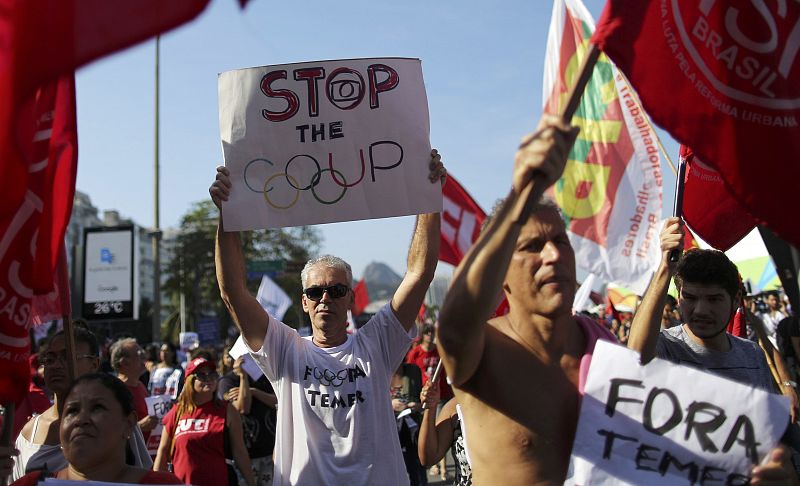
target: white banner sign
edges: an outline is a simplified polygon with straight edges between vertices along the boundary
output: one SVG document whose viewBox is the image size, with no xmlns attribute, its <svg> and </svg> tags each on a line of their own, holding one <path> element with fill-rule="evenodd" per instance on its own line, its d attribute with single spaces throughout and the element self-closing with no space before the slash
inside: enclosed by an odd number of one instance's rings
<svg viewBox="0 0 800 486">
<path fill-rule="evenodd" d="M 781 437 L 789 421 L 789 402 L 787 398 L 760 390 L 705 372 L 657 359 L 644 366 L 639 365 L 639 354 L 626 348 L 598 340 L 588 375 L 572 454 L 575 467 L 575 484 L 633 485 L 720 484 L 746 484 L 752 466 L 761 462 Z"/>
<path fill-rule="evenodd" d="M 159 419 L 159 423 L 152 429 L 147 441 L 147 447 L 148 451 L 152 456 L 157 453 L 164 427 L 160 420 L 165 416 L 172 406 L 172 397 L 165 395 L 156 395 L 145 397 L 147 407 L 149 416 L 154 416 Z"/>
<path fill-rule="evenodd" d="M 235 231 L 387 217 L 442 211 L 441 187 L 428 181 L 430 149 L 427 101 L 419 59 L 381 58 L 310 62 L 243 69 L 221 73 L 218 84 L 220 128 L 225 165 L 229 168 L 233 185 L 229 201 L 223 205 L 226 231 Z"/>
</svg>

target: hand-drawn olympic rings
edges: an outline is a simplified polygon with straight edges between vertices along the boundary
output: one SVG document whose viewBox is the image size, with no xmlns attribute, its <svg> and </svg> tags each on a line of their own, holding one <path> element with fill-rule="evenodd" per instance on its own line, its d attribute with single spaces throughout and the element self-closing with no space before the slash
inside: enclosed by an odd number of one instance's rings
<svg viewBox="0 0 800 486">
<path fill-rule="evenodd" d="M 363 180 L 365 173 L 365 164 L 363 152 L 361 150 L 361 175 L 357 181 L 349 185 L 344 174 L 333 167 L 332 155 L 329 155 L 329 167 L 323 169 L 315 158 L 309 155 L 302 154 L 294 156 L 287 162 L 283 172 L 276 172 L 267 177 L 261 190 L 255 189 L 249 180 L 251 177 L 250 170 L 253 165 L 262 162 L 274 167 L 274 163 L 266 159 L 254 159 L 245 166 L 244 175 L 244 181 L 247 188 L 254 192 L 262 193 L 266 203 L 276 209 L 284 210 L 293 207 L 299 200 L 300 191 L 310 191 L 314 198 L 321 204 L 330 205 L 337 203 L 345 196 L 348 188 L 356 185 Z M 294 161 L 300 157 L 304 157 L 312 161 L 316 169 L 309 183 L 305 186 L 301 187 L 298 179 L 289 173 L 290 167 Z M 271 199 L 269 193 L 275 188 L 272 184 L 274 180 L 284 176 L 288 185 L 296 191 L 292 200 L 287 204 L 279 204 Z M 342 189 L 341 193 L 331 200 L 326 200 L 318 193 L 317 188 L 322 180 L 324 172 L 330 172 L 333 182 Z"/>
</svg>

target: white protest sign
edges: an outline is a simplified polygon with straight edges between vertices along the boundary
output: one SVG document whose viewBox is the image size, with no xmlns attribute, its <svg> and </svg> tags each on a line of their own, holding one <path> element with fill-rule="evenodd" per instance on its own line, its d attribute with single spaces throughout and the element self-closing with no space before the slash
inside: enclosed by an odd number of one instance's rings
<svg viewBox="0 0 800 486">
<path fill-rule="evenodd" d="M 695 369 L 655 359 L 646 366 L 640 366 L 638 353 L 604 341 L 597 341 L 587 380 L 572 454 L 575 468 L 575 485 L 631 485 L 722 484 L 747 484 L 752 466 L 761 462 L 781 437 L 789 421 L 789 399 Z"/>
<path fill-rule="evenodd" d="M 255 361 L 250 355 L 249 351 L 241 335 L 239 337 L 229 351 L 229 355 L 235 360 L 242 356 L 244 356 L 242 368 L 253 380 L 257 380 L 265 374 L 263 372 Z"/>
<path fill-rule="evenodd" d="M 152 429 L 147 441 L 147 446 L 148 452 L 152 455 L 156 455 L 164 427 L 160 420 L 165 416 L 172 406 L 172 398 L 168 395 L 163 395 L 156 395 L 145 397 L 147 407 L 149 416 L 154 416 L 159 419 L 159 423 Z"/>
<path fill-rule="evenodd" d="M 232 188 L 230 198 L 223 206 L 226 231 L 236 231 L 378 218 L 442 211 L 441 186 L 428 181 L 430 150 L 428 109 L 420 59 L 382 58 L 310 62 L 241 69 L 220 74 L 218 84 L 221 139 L 225 164 L 231 173 Z"/>
</svg>

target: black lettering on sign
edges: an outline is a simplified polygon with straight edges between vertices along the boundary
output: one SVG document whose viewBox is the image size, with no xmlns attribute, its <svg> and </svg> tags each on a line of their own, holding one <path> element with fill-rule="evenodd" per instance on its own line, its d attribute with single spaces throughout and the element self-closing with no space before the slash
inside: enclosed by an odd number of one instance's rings
<svg viewBox="0 0 800 486">
<path fill-rule="evenodd" d="M 603 452 L 603 459 L 609 459 L 612 451 L 613 447 L 614 440 L 618 438 L 624 440 L 635 442 L 638 442 L 638 439 L 620 434 L 614 433 L 616 432 L 600 429 L 597 433 L 602 436 L 605 436 L 605 440 Z"/>
<path fill-rule="evenodd" d="M 659 456 L 655 455 L 651 455 L 647 453 L 654 451 L 658 452 L 661 449 L 644 444 L 640 444 L 639 449 L 638 447 L 635 462 L 637 470 L 644 470 L 648 471 L 657 472 L 656 466 L 649 466 L 644 463 L 648 461 L 652 462 L 656 462 Z"/>
<path fill-rule="evenodd" d="M 727 453 L 735 443 L 742 445 L 745 449 L 748 456 L 753 464 L 758 464 L 758 455 L 757 446 L 761 445 L 755 438 L 754 429 L 752 423 L 747 416 L 741 415 L 736 420 L 722 449 L 722 453 Z M 739 437 L 740 433 L 743 433 L 743 437 Z"/>
<path fill-rule="evenodd" d="M 661 476 L 665 476 L 669 471 L 671 467 L 682 472 L 688 470 L 687 478 L 691 484 L 695 484 L 697 480 L 699 472 L 699 468 L 694 462 L 682 463 L 675 457 L 671 455 L 669 451 L 665 451 L 659 464 L 658 471 Z"/>
<path fill-rule="evenodd" d="M 682 413 L 677 396 L 671 391 L 665 388 L 654 387 L 649 393 L 644 406 L 643 421 L 644 429 L 661 436 L 682 422 Z M 657 398 L 664 394 L 669 400 L 672 410 L 671 416 L 660 427 L 654 427 L 652 421 L 652 408 Z"/>
<path fill-rule="evenodd" d="M 644 389 L 643 381 L 639 380 L 635 380 L 619 378 L 610 379 L 610 386 L 608 398 L 606 402 L 605 412 L 609 417 L 613 417 L 615 410 L 616 404 L 620 402 L 638 403 L 642 403 L 642 400 L 634 398 L 626 398 L 620 396 L 620 388 L 623 386 L 627 386 Z"/>
<path fill-rule="evenodd" d="M 718 450 L 708 434 L 717 430 L 725 421 L 727 417 L 722 408 L 706 402 L 693 402 L 688 408 L 687 412 L 685 433 L 684 440 L 689 440 L 692 430 L 694 430 L 703 451 L 717 452 Z M 712 418 L 704 422 L 697 421 L 697 417 L 702 414 L 706 414 Z"/>
</svg>

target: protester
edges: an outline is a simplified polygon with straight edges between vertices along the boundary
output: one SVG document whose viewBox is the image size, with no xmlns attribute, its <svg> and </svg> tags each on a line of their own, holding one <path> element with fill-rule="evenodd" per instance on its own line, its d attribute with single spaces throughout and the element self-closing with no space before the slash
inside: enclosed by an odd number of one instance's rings
<svg viewBox="0 0 800 486">
<path fill-rule="evenodd" d="M 12 479 L 17 479 L 32 471 L 41 470 L 56 471 L 66 467 L 66 460 L 62 451 L 59 436 L 60 418 L 65 399 L 71 383 L 68 377 L 66 347 L 64 332 L 60 331 L 52 336 L 41 353 L 40 361 L 44 366 L 44 374 L 45 386 L 54 393 L 54 404 L 40 415 L 35 416 L 25 424 L 16 439 L 15 446 L 19 453 L 16 459 Z M 91 332 L 77 326 L 74 330 L 75 350 L 75 375 L 79 376 L 97 371 L 99 363 L 98 353 L 99 349 L 97 340 Z"/>
<path fill-rule="evenodd" d="M 147 390 L 138 378 L 144 371 L 144 360 L 145 354 L 134 338 L 124 338 L 115 342 L 110 349 L 110 357 L 111 365 L 117 376 L 130 390 L 133 397 L 133 405 L 139 418 L 138 424 L 144 435 L 146 442 L 151 430 L 160 422 L 157 417 L 149 415 L 145 399 L 148 395 Z"/>
<path fill-rule="evenodd" d="M 160 346 L 159 353 L 159 361 L 151 370 L 149 385 L 149 391 L 150 395 L 167 395 L 176 400 L 182 388 L 183 380 L 183 369 L 177 362 L 177 348 L 171 343 L 164 343 Z"/>
<path fill-rule="evenodd" d="M 440 400 L 440 389 L 429 381 L 422 389 L 420 398 L 425 407 L 419 435 L 418 452 L 419 460 L 423 466 L 432 465 L 444 460 L 447 451 L 451 450 L 455 465 L 456 476 L 455 481 L 455 486 L 470 486 L 472 482 L 472 471 L 468 455 L 460 417 L 459 406 L 456 399 L 449 400 L 441 409 L 437 415 L 436 411 Z"/>
<path fill-rule="evenodd" d="M 671 295 L 667 294 L 663 310 L 662 312 L 661 329 L 668 329 L 680 325 L 681 322 L 677 308 L 677 300 Z"/>
<path fill-rule="evenodd" d="M 275 471 L 275 484 L 324 484 L 335 480 L 339 484 L 408 484 L 388 392 L 391 375 L 402 360 L 416 332 L 415 320 L 435 271 L 439 251 L 440 219 L 438 213 L 418 216 L 408 258 L 408 269 L 392 300 L 353 335 L 347 333 L 347 311 L 353 308 L 352 273 L 349 265 L 338 257 L 324 256 L 308 262 L 300 275 L 303 287 L 302 306 L 311 321 L 312 335 L 304 340 L 294 330 L 268 315 L 246 287 L 243 256 L 238 233 L 225 232 L 222 218 L 217 232 L 216 266 L 221 295 L 258 364 L 274 387 L 279 400 Z M 229 198 L 231 184 L 229 170 L 221 166 L 209 192 L 218 208 Z M 430 182 L 443 182 L 445 172 L 438 155 L 433 150 L 430 166 Z"/>
<path fill-rule="evenodd" d="M 417 449 L 421 407 L 420 396 L 422 385 L 422 379 L 421 372 L 417 365 L 409 363 L 401 363 L 392 376 L 390 383 L 390 393 L 397 426 L 399 440 L 409 480 L 411 486 L 427 485 L 427 475 L 418 458 Z"/>
<path fill-rule="evenodd" d="M 230 447 L 230 452 L 247 486 L 255 486 L 251 464 L 244 443 L 241 419 L 238 412 L 229 404 L 216 398 L 217 380 L 218 376 L 213 362 L 199 356 L 188 363 L 186 371 L 186 383 L 178 401 L 163 419 L 164 426 L 154 466 L 155 471 L 167 471 L 171 464 L 175 475 L 187 484 L 198 486 L 214 486 L 228 484 L 237 484 L 236 474 L 228 469 L 226 462 L 226 447 Z"/>
<path fill-rule="evenodd" d="M 432 377 L 439 364 L 440 360 L 439 354 L 434 342 L 435 329 L 433 325 L 428 324 L 423 327 L 421 334 L 420 343 L 412 348 L 407 355 L 406 362 L 417 365 L 422 372 L 423 385 L 427 383 Z M 444 404 L 454 396 L 451 387 L 447 384 L 446 380 L 439 380 L 438 382 L 440 389 L 440 403 Z M 432 465 L 432 473 L 439 475 L 442 480 L 446 480 L 446 463 L 443 461 L 438 464 Z"/>
<path fill-rule="evenodd" d="M 35 416 L 39 415 L 51 407 L 52 404 L 45 392 L 39 385 L 38 380 L 33 379 L 38 370 L 38 357 L 32 354 L 29 359 L 31 371 L 31 380 L 29 384 L 28 391 L 19 402 L 16 403 L 12 433 L 11 437 L 17 437 L 25 424 Z M 5 417 L 0 417 L 0 424 L 3 423 Z"/>
<path fill-rule="evenodd" d="M 780 322 L 788 316 L 784 311 L 778 293 L 774 291 L 764 293 L 764 297 L 767 307 L 766 311 L 761 312 L 756 309 L 751 309 L 762 321 L 768 338 L 774 347 L 778 348 L 777 335 L 777 327 Z"/>
<path fill-rule="evenodd" d="M 234 361 L 228 353 L 229 348 L 223 356 L 223 361 L 229 361 L 232 371 L 220 377 L 217 394 L 218 398 L 229 401 L 240 414 L 243 426 L 245 444 L 251 464 L 256 484 L 260 486 L 268 486 L 272 484 L 274 466 L 272 457 L 275 443 L 276 414 L 277 398 L 269 381 L 263 374 L 254 381 L 241 366 L 248 357 L 241 356 Z M 244 477 L 239 477 L 239 483 L 244 482 Z M 241 474 L 237 469 L 237 474 Z"/>
<path fill-rule="evenodd" d="M 60 441 L 67 467 L 53 470 L 31 472 L 14 482 L 11 486 L 33 486 L 45 478 L 52 477 L 63 480 L 84 481 L 100 481 L 108 483 L 146 484 L 182 484 L 175 476 L 169 473 L 155 472 L 145 468 L 127 465 L 126 458 L 132 453 L 126 448 L 136 426 L 136 414 L 132 407 L 132 397 L 128 388 L 116 378 L 103 373 L 96 373 L 78 377 L 65 396 L 63 414 L 59 429 Z"/>
<path fill-rule="evenodd" d="M 536 133 L 526 139 L 517 154 L 510 193 L 457 269 L 439 315 L 437 345 L 455 393 L 455 398 L 463 409 L 474 483 L 512 485 L 561 484 L 567 475 L 570 453 L 576 429 L 581 396 L 591 354 L 597 338 L 614 340 L 608 331 L 591 319 L 571 315 L 576 288 L 575 257 L 564 224 L 554 202 L 540 199 L 527 219 L 522 218 L 530 183 L 538 194 L 559 180 L 578 131 L 553 117 L 544 117 Z M 509 314 L 491 319 L 501 290 L 508 302 Z"/>
<path fill-rule="evenodd" d="M 654 356 L 705 370 L 747 385 L 770 392 L 774 391 L 772 377 L 763 351 L 753 342 L 733 336 L 726 332 L 727 326 L 737 307 L 741 294 L 737 268 L 723 253 L 715 250 L 692 249 L 684 254 L 677 263 L 670 263 L 670 251 L 683 249 L 683 222 L 678 218 L 668 218 L 661 233 L 661 261 L 634 318 L 628 347 L 640 353 L 642 363 L 648 363 Z M 782 446 L 770 453 L 770 463 L 753 468 L 753 485 L 768 479 L 781 482 L 774 484 L 793 484 L 796 479 L 787 449 Z M 684 320 L 682 325 L 660 331 L 661 315 L 670 280 L 674 276 L 678 294 L 678 305 Z M 792 388 L 789 383 L 780 386 Z"/>
<path fill-rule="evenodd" d="M 777 338 L 780 350 L 786 361 L 793 381 L 797 382 L 798 378 L 798 366 L 800 366 L 800 321 L 797 316 L 790 316 L 780 321 L 777 328 Z"/>
</svg>

